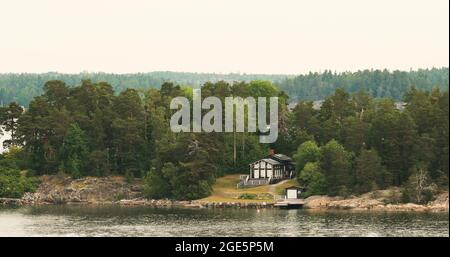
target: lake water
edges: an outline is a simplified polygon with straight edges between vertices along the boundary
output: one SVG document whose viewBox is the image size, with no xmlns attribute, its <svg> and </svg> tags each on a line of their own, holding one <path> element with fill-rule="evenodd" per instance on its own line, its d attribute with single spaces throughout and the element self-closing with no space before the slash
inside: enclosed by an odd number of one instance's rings
<svg viewBox="0 0 450 257">
<path fill-rule="evenodd" d="M 448 213 L 379 213 L 357 212 L 313 212 L 305 210 L 251 209 L 190 209 L 110 206 L 101 207 L 97 206 L 45 206 L 10 208 L 0 207 L 0 236 L 270 236 L 418 236 L 449 236 L 449 218 Z"/>
</svg>

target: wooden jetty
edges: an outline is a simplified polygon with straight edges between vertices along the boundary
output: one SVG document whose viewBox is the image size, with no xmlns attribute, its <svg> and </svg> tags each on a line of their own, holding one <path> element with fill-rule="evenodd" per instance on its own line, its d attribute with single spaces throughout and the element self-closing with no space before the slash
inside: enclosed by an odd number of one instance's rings
<svg viewBox="0 0 450 257">
<path fill-rule="evenodd" d="M 286 192 L 284 196 L 274 196 L 274 200 L 277 202 L 273 205 L 276 207 L 290 209 L 295 209 L 302 208 L 305 203 L 304 199 L 299 198 L 301 194 L 304 190 L 305 189 L 300 187 L 294 186 L 292 186 L 285 189 Z"/>
<path fill-rule="evenodd" d="M 302 208 L 305 203 L 304 199 L 284 199 L 282 200 L 277 202 L 273 205 L 276 207 L 288 209 L 297 209 Z"/>
</svg>

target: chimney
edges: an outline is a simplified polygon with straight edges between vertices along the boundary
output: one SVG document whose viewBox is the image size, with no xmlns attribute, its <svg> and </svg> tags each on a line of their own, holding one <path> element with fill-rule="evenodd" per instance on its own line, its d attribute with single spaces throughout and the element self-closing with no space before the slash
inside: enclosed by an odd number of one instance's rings
<svg viewBox="0 0 450 257">
<path fill-rule="evenodd" d="M 269 156 L 273 156 L 275 154 L 275 150 L 273 149 L 269 149 Z"/>
</svg>

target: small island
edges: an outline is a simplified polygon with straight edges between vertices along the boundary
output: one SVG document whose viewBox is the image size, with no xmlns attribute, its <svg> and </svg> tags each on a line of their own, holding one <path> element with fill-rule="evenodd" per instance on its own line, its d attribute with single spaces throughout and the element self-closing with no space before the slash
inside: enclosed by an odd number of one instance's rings
<svg viewBox="0 0 450 257">
<path fill-rule="evenodd" d="M 0 156 L 0 203 L 5 204 L 49 204 L 74 203 L 166 206 L 264 208 L 272 207 L 286 195 L 285 189 L 294 186 L 302 188 L 300 197 L 304 209 L 374 210 L 397 211 L 448 211 L 448 92 L 435 87 L 430 91 L 412 86 L 418 75 L 425 76 L 439 84 L 439 79 L 448 75 L 448 68 L 404 73 L 384 72 L 387 84 L 404 79 L 410 87 L 404 91 L 402 99 L 378 98 L 359 88 L 338 88 L 322 101 L 294 100 L 297 96 L 288 85 L 314 78 L 331 83 L 342 80 L 351 83 L 362 81 L 369 87 L 377 87 L 376 79 L 380 71 L 335 74 L 327 72 L 287 79 L 281 84 L 258 80 L 229 83 L 225 81 L 206 82 L 202 88 L 203 97 L 214 94 L 219 97 L 236 96 L 279 96 L 279 137 L 277 142 L 268 145 L 258 142 L 258 133 L 243 132 L 223 133 L 173 133 L 169 127 L 169 118 L 174 111 L 169 108 L 170 100 L 178 96 L 192 96 L 192 88 L 164 82 L 159 89 L 151 88 L 143 90 L 128 88 L 117 93 L 110 83 L 83 80 L 80 85 L 67 85 L 63 80 L 50 80 L 45 83 L 42 94 L 34 97 L 25 107 L 14 101 L 0 108 L 3 152 Z M 294 95 L 291 99 L 284 90 Z"/>
</svg>

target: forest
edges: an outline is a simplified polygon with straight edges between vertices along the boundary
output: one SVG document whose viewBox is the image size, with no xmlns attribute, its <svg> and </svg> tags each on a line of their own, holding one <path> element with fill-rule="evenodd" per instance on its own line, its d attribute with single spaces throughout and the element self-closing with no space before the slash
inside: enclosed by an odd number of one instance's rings
<svg viewBox="0 0 450 257">
<path fill-rule="evenodd" d="M 71 87 L 75 87 L 83 80 L 89 79 L 93 82 L 106 82 L 111 85 L 116 92 L 120 92 L 128 88 L 139 89 L 159 88 L 164 82 L 169 81 L 181 85 L 188 85 L 191 87 L 197 88 L 208 82 L 226 81 L 231 83 L 235 81 L 244 81 L 248 82 L 254 80 L 266 80 L 274 82 L 278 82 L 286 78 L 286 75 L 243 74 L 233 73 L 226 74 L 212 73 L 196 73 L 160 71 L 162 72 L 155 72 L 128 74 L 98 73 L 86 72 L 75 74 L 67 74 L 52 72 L 39 74 L 27 73 L 16 74 L 12 73 L 4 74 L 0 74 L 0 106 L 8 103 L 14 101 L 23 106 L 28 106 L 29 102 L 36 96 L 41 95 L 44 91 L 44 83 L 51 80 L 61 80 Z"/>
<path fill-rule="evenodd" d="M 63 74 L 54 72 L 39 74 L 26 73 L 18 74 L 11 73 L 5 74 L 0 74 L 0 105 L 5 105 L 13 101 L 23 106 L 27 106 L 34 97 L 41 95 L 44 91 L 44 83 L 51 80 L 60 80 L 70 87 L 76 87 L 81 80 L 90 79 L 93 83 L 106 82 L 112 86 L 115 92 L 121 92 L 127 88 L 140 89 L 159 88 L 165 82 L 172 82 L 178 85 L 190 86 L 196 88 L 200 87 L 207 82 L 225 81 L 231 83 L 238 81 L 249 82 L 255 80 L 265 80 L 270 81 L 278 88 L 286 92 L 290 97 L 290 101 L 309 100 L 322 100 L 333 93 L 338 88 L 342 88 L 351 93 L 363 90 L 375 98 L 390 98 L 401 101 L 408 90 L 413 86 L 420 90 L 431 91 L 434 87 L 443 90 L 447 90 L 449 86 L 449 72 L 447 67 L 410 71 L 362 70 L 363 71 L 338 73 L 330 71 L 311 73 L 297 76 L 289 75 L 240 74 L 236 73 L 223 74 L 213 73 L 165 72 L 156 72 L 128 74 L 95 73 L 85 72 L 77 74 Z"/>
<path fill-rule="evenodd" d="M 434 88 L 438 88 L 445 91 L 449 89 L 449 72 L 448 68 L 434 68 L 432 69 L 422 69 L 415 71 L 395 71 L 391 72 L 387 70 L 366 70 L 354 72 L 349 72 L 337 73 L 330 71 L 326 71 L 322 73 L 310 73 L 305 75 L 301 75 L 291 78 L 287 78 L 279 83 L 279 88 L 287 93 L 294 100 L 321 100 L 332 94 L 337 88 L 341 88 L 352 94 L 361 90 L 366 91 L 369 95 L 375 98 L 391 98 L 401 102 L 407 91 L 413 86 L 421 90 L 430 91 Z"/>
<path fill-rule="evenodd" d="M 310 100 L 300 100 L 293 110 L 288 110 L 289 94 L 270 81 L 256 80 L 230 83 L 226 81 L 206 82 L 202 87 L 202 97 L 215 96 L 222 99 L 228 96 L 279 97 L 279 138 L 274 144 L 259 144 L 258 133 L 173 133 L 169 127 L 170 116 L 176 111 L 169 108 L 170 100 L 177 96 L 192 97 L 192 88 L 164 81 L 159 88 L 128 88 L 118 92 L 109 83 L 84 80 L 77 86 L 71 86 L 60 80 L 51 80 L 44 83 L 42 95 L 34 97 L 25 112 L 16 101 L 0 108 L 0 122 L 13 137 L 7 143 L 11 150 L 0 157 L 0 196 L 17 195 L 21 193 L 6 190 L 33 190 L 30 182 L 22 176 L 20 171 L 26 170 L 29 178 L 45 174 L 67 174 L 73 177 L 121 175 L 129 179 L 142 178 L 145 182 L 145 195 L 150 198 L 197 199 L 210 195 L 215 178 L 231 173 L 247 173 L 247 164 L 266 155 L 269 149 L 292 156 L 296 162 L 299 183 L 308 188 L 307 195 L 347 196 L 395 186 L 403 187 L 405 201 L 428 202 L 438 190 L 448 188 L 449 164 L 449 102 L 447 77 L 447 88 L 434 87 L 424 91 L 422 86 L 406 88 L 402 98 L 406 105 L 404 110 L 397 109 L 394 98 L 376 98 L 367 90 L 361 89 L 355 92 L 345 87 L 337 87 L 328 95 L 320 109 L 315 108 Z"/>
</svg>

